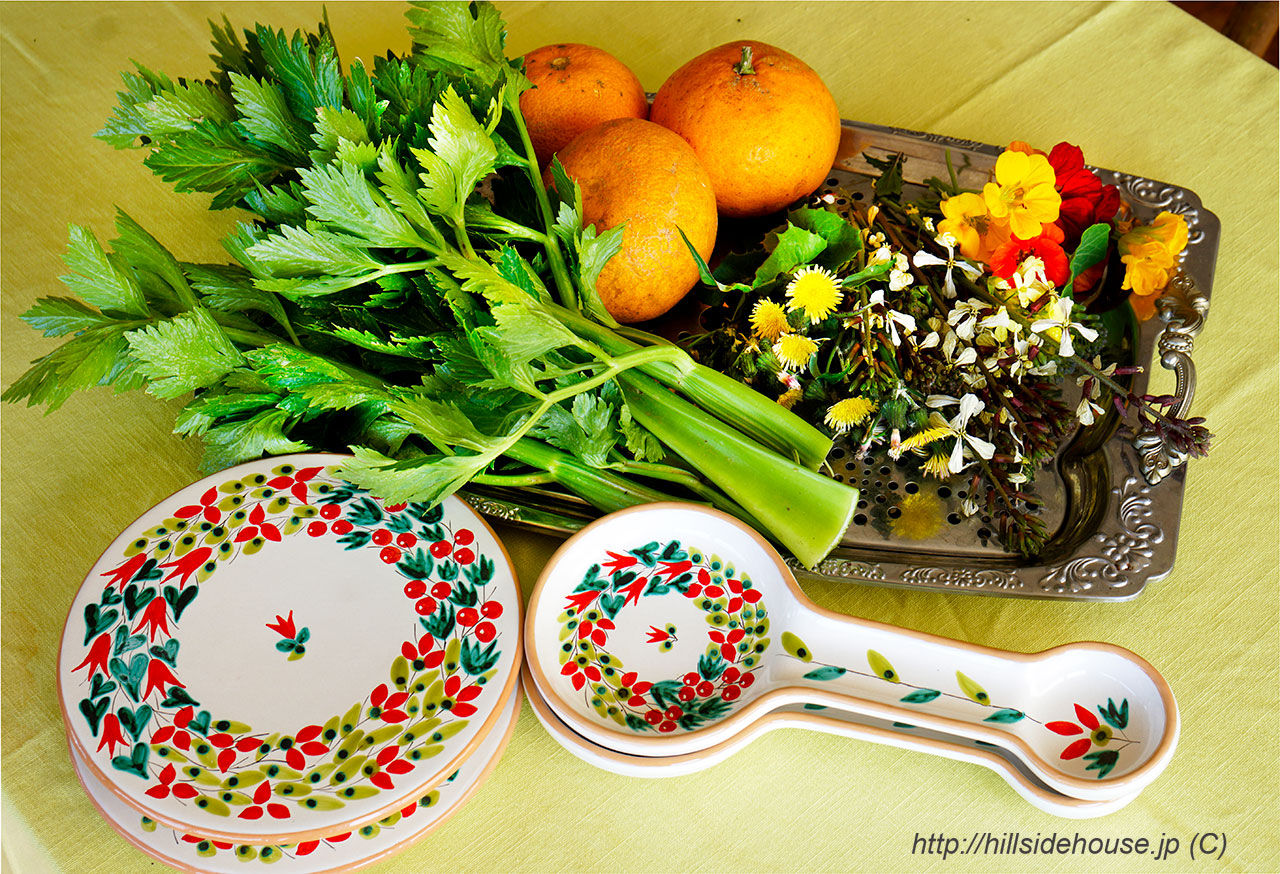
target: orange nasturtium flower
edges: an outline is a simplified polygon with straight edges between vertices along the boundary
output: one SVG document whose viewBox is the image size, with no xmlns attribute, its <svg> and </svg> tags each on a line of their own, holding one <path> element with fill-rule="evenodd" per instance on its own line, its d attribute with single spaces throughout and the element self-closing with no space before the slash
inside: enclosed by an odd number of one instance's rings
<svg viewBox="0 0 1280 874">
<path fill-rule="evenodd" d="M 1178 257 L 1188 243 L 1188 232 L 1185 217 L 1164 210 L 1148 225 L 1135 226 L 1119 240 L 1118 247 L 1122 262 L 1127 266 L 1122 289 L 1132 290 L 1133 295 L 1142 298 L 1151 298 L 1166 287 L 1177 266 Z M 1153 301 L 1139 301 L 1134 298 L 1132 302 L 1142 316 L 1155 309 L 1146 305 Z"/>
<path fill-rule="evenodd" d="M 998 157 L 995 167 L 995 181 L 984 185 L 983 196 L 992 218 L 1008 220 L 1013 235 L 1022 239 L 1032 239 L 1041 233 L 1042 225 L 1058 220 L 1061 198 L 1055 187 L 1055 172 L 1045 156 L 1007 150 Z"/>
<path fill-rule="evenodd" d="M 977 193 L 963 193 L 942 201 L 941 209 L 945 219 L 937 224 L 938 234 L 949 233 L 956 239 L 961 254 L 968 260 L 986 262 L 997 248 L 1009 240 L 1009 226 L 1006 220 L 996 219 L 991 216 L 984 198 Z"/>
</svg>

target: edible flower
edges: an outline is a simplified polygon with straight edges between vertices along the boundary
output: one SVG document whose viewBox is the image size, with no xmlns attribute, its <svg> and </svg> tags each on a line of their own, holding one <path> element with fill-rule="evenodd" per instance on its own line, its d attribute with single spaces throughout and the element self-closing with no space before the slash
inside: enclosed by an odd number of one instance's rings
<svg viewBox="0 0 1280 874">
<path fill-rule="evenodd" d="M 793 333 L 786 333 L 779 336 L 773 347 L 773 351 L 785 368 L 797 370 L 806 366 L 809 360 L 817 349 L 817 343 L 811 339 L 802 335 Z"/>
<path fill-rule="evenodd" d="M 803 392 L 799 389 L 789 389 L 777 398 L 777 404 L 786 410 L 791 410 L 802 397 Z"/>
<path fill-rule="evenodd" d="M 1077 146 L 1063 141 L 1054 146 L 1047 159 L 1055 174 L 1055 187 L 1062 199 L 1057 224 L 1064 234 L 1067 246 L 1075 246 L 1084 230 L 1095 223 L 1108 222 L 1114 217 L 1120 205 L 1120 197 L 1115 185 L 1106 185 L 1085 165 L 1082 150 Z"/>
<path fill-rule="evenodd" d="M 1071 317 L 1074 301 L 1069 297 L 1060 297 L 1046 308 L 1047 315 L 1033 322 L 1030 326 L 1031 331 L 1059 340 L 1059 356 L 1066 357 L 1073 355 L 1074 351 L 1071 335 L 1073 331 L 1087 341 L 1094 341 L 1097 337 L 1097 332 L 1087 326 L 1071 321 Z"/>
<path fill-rule="evenodd" d="M 829 407 L 824 419 L 825 424 L 834 430 L 838 435 L 863 422 L 866 418 L 875 408 L 876 404 L 861 396 L 856 396 L 838 402 Z"/>
<path fill-rule="evenodd" d="M 834 274 L 819 266 L 809 265 L 797 271 L 785 290 L 789 310 L 794 311 L 798 309 L 803 311 L 811 323 L 820 322 L 832 313 L 842 301 L 842 295 L 837 278 Z"/>
<path fill-rule="evenodd" d="M 971 277 L 976 277 L 981 274 L 981 269 L 964 261 L 957 261 L 955 255 L 956 237 L 949 233 L 944 232 L 937 235 L 936 242 L 947 250 L 947 258 L 943 259 L 930 253 L 923 249 L 917 251 L 911 262 L 918 268 L 929 266 L 943 266 L 947 268 L 944 281 L 944 293 L 947 298 L 954 298 L 956 294 L 956 287 L 953 275 L 953 270 L 958 267 Z"/>
<path fill-rule="evenodd" d="M 1042 233 L 1031 239 L 1023 239 L 1015 234 L 995 250 L 988 263 L 994 275 L 1004 279 L 1011 279 L 1027 258 L 1034 257 L 1041 263 L 1044 276 L 1055 287 L 1065 284 L 1070 277 L 1069 259 L 1062 247 L 1064 237 L 1063 232 L 1057 225 L 1049 223 L 1042 226 Z"/>
<path fill-rule="evenodd" d="M 1127 266 L 1122 288 L 1140 296 L 1150 296 L 1164 289 L 1176 267 L 1178 257 L 1187 244 L 1188 232 L 1185 217 L 1164 210 L 1148 225 L 1140 225 L 1133 228 L 1121 238 L 1118 244 L 1122 262 Z"/>
<path fill-rule="evenodd" d="M 965 430 L 967 424 L 972 417 L 984 411 L 986 407 L 977 396 L 971 393 L 967 393 L 958 399 L 944 395 L 930 395 L 926 400 L 926 406 L 933 408 L 938 408 L 957 404 L 959 408 L 956 416 L 946 422 L 952 433 L 957 439 L 949 456 L 947 470 L 952 474 L 958 474 L 975 462 L 964 462 L 966 445 L 983 460 L 990 460 L 995 452 L 994 444 L 970 434 Z"/>
<path fill-rule="evenodd" d="M 983 198 L 991 216 L 998 219 L 1007 218 L 1013 235 L 1029 241 L 1041 234 L 1043 225 L 1057 221 L 1062 200 L 1056 189 L 1054 171 L 1046 157 L 1007 150 L 998 157 L 995 167 L 995 181 L 987 183 L 983 190 Z"/>
<path fill-rule="evenodd" d="M 785 309 L 773 300 L 763 299 L 756 303 L 751 312 L 750 321 L 753 332 L 759 337 L 771 342 L 776 340 L 781 334 L 790 330 Z"/>
<path fill-rule="evenodd" d="M 948 234 L 953 237 L 965 258 L 975 261 L 984 261 L 1008 235 L 1008 221 L 992 218 L 984 197 L 969 191 L 941 201 L 940 208 L 945 217 L 936 227 L 939 234 Z"/>
</svg>

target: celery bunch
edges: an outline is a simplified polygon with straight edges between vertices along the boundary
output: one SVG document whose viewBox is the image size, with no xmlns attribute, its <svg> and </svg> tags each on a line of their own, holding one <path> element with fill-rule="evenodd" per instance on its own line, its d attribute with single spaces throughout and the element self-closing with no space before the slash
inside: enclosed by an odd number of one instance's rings
<svg viewBox="0 0 1280 874">
<path fill-rule="evenodd" d="M 213 208 L 238 207 L 254 215 L 224 242 L 232 264 L 182 262 L 122 211 L 109 249 L 85 229 L 72 227 L 65 282 L 76 296 L 43 298 L 23 316 L 30 326 L 66 341 L 40 360 L 2 396 L 54 409 L 75 390 L 107 384 L 169 398 L 191 395 L 174 432 L 203 439 L 208 471 L 257 457 L 315 448 L 351 451 L 342 475 L 390 501 L 437 501 L 469 483 L 517 488 L 552 483 L 605 511 L 658 500 L 694 500 L 720 507 L 762 529 L 810 566 L 838 543 L 858 498 L 855 491 L 815 472 L 830 448 L 829 438 L 739 382 L 699 365 L 675 346 L 616 328 L 594 290 L 595 277 L 621 244 L 621 228 L 602 233 L 582 225 L 580 193 L 559 169 L 555 197 L 543 185 L 518 103 L 527 84 L 519 62 L 506 59 L 502 18 L 489 3 L 417 3 L 410 11 L 413 54 L 343 68 L 327 27 L 294 36 L 260 25 L 240 38 L 226 21 L 214 27 L 215 69 L 207 80 L 175 80 L 141 66 L 125 75 L 118 106 L 98 137 L 116 147 L 145 149 L 145 164 L 179 191 L 211 193 Z"/>
</svg>

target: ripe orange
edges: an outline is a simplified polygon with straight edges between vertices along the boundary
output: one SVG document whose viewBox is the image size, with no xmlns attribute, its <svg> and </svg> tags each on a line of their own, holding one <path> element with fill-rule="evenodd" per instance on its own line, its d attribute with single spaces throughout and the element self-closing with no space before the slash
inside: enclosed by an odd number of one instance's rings
<svg viewBox="0 0 1280 874">
<path fill-rule="evenodd" d="M 676 229 L 682 230 L 704 260 L 710 256 L 715 242 L 718 220 L 712 183 L 691 147 L 675 133 L 645 120 L 627 118 L 609 121 L 590 129 L 557 153 L 560 161 L 582 189 L 584 225 L 594 224 L 599 233 L 625 223 L 621 250 L 606 264 L 597 281 L 597 289 L 606 308 L 620 322 L 637 322 L 655 318 L 672 308 L 698 281 L 698 268 Z"/>
<path fill-rule="evenodd" d="M 557 44 L 542 47 L 525 55 L 525 74 L 535 87 L 521 94 L 521 107 L 540 166 L 548 164 L 552 155 L 581 133 L 603 122 L 617 118 L 647 118 L 648 104 L 644 90 L 634 73 L 613 56 L 599 48 L 578 44 Z"/>
<path fill-rule="evenodd" d="M 828 174 L 836 155 L 840 137 L 840 119 L 834 99 L 817 74 L 795 56 L 765 43 L 739 41 L 719 46 L 691 60 L 671 75 L 657 93 L 649 119 L 678 133 L 690 143 L 711 176 L 721 213 L 731 216 L 757 216 L 776 211 L 816 189 Z"/>
</svg>

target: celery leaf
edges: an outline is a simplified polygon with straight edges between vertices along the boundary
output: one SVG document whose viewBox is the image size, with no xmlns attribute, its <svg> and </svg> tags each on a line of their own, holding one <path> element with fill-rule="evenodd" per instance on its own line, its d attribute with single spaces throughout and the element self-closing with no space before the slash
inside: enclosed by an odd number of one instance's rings
<svg viewBox="0 0 1280 874">
<path fill-rule="evenodd" d="M 149 312 L 140 285 L 128 264 L 121 258 L 108 255 L 91 232 L 73 224 L 70 229 L 70 241 L 64 260 L 74 273 L 63 277 L 62 281 L 85 302 L 104 311 L 113 311 L 144 318 Z"/>
<path fill-rule="evenodd" d="M 132 357 L 137 360 L 139 369 L 149 380 L 148 392 L 160 398 L 172 398 L 213 384 L 243 362 L 243 358 L 219 326 L 205 309 L 197 309 L 151 326 L 130 332 L 126 336 Z"/>
<path fill-rule="evenodd" d="M 269 82 L 260 82 L 254 78 L 233 72 L 229 74 L 237 110 L 240 115 L 239 125 L 251 140 L 261 145 L 277 147 L 294 159 L 301 159 L 308 151 L 308 138 L 300 123 L 290 111 L 283 90 L 276 84 Z"/>
</svg>

